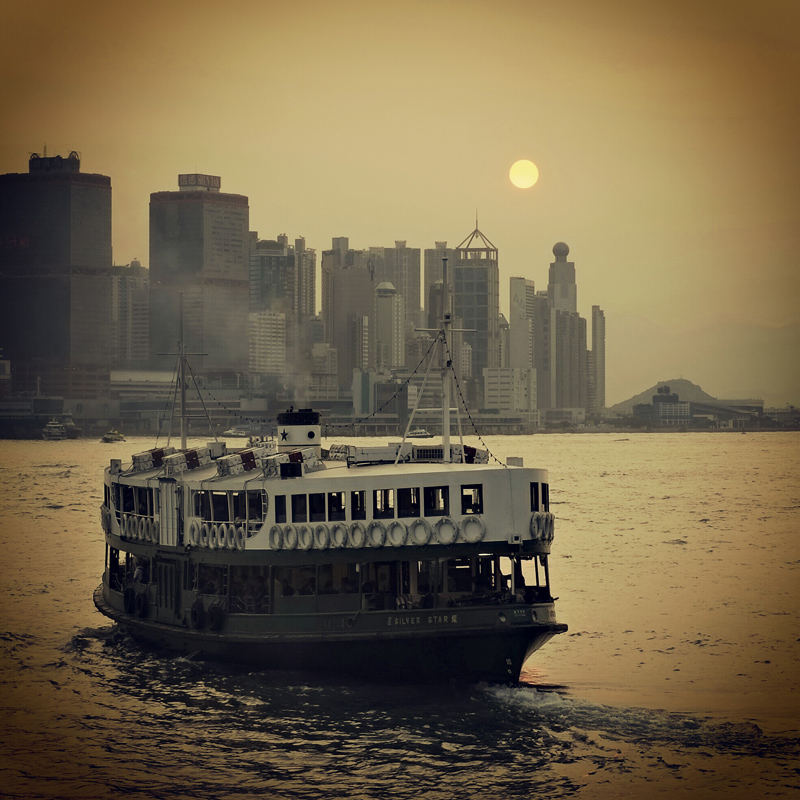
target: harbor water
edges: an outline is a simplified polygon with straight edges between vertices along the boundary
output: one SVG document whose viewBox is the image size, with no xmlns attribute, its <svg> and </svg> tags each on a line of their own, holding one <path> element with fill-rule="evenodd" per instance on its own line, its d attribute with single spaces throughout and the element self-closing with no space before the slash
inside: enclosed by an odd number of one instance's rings
<svg viewBox="0 0 800 800">
<path fill-rule="evenodd" d="M 0 653 L 0 797 L 17 798 L 332 798 L 448 800 L 452 798 L 735 798 L 800 797 L 800 433 L 623 433 L 484 438 L 495 457 L 522 456 L 526 466 L 548 467 L 556 526 L 550 569 L 559 620 L 571 627 L 527 661 L 520 687 L 445 684 L 431 687 L 270 672 L 171 657 L 139 646 L 94 609 L 91 596 L 103 573 L 103 540 L 100 523 L 103 466 L 154 445 L 145 439 L 109 444 L 87 441 L 0 441 Z"/>
</svg>

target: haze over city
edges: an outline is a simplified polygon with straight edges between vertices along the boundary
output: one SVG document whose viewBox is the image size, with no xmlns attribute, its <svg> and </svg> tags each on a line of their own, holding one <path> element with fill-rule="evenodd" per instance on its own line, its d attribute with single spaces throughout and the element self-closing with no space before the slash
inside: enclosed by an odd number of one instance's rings
<svg viewBox="0 0 800 800">
<path fill-rule="evenodd" d="M 114 263 L 148 262 L 148 203 L 151 192 L 175 190 L 179 172 L 221 175 L 223 191 L 249 197 L 251 229 L 264 238 L 303 236 L 318 253 L 330 247 L 332 237 L 347 236 L 352 247 L 391 246 L 397 239 L 424 250 L 445 239 L 453 248 L 478 225 L 499 249 L 501 309 L 508 314 L 508 279 L 522 275 L 544 290 L 554 243 L 567 242 L 577 270 L 578 310 L 587 318 L 594 303 L 607 314 L 607 405 L 623 400 L 661 380 L 685 376 L 716 397 L 763 397 L 767 406 L 799 402 L 800 383 L 795 357 L 800 345 L 798 195 L 800 11 L 792 1 L 648 4 L 575 0 L 554 6 L 527 2 L 294 3 L 236 2 L 108 7 L 95 2 L 25 4 L 0 11 L 0 54 L 6 101 L 0 133 L 0 173 L 25 171 L 30 152 L 81 153 L 83 171 L 112 177 Z M 508 168 L 522 157 L 538 164 L 540 180 L 529 190 L 511 185 Z"/>
</svg>

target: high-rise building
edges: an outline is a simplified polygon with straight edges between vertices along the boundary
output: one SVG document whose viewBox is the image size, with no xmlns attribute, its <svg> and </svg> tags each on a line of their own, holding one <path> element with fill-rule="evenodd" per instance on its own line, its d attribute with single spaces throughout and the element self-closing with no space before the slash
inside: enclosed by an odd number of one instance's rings
<svg viewBox="0 0 800 800">
<path fill-rule="evenodd" d="M 548 287 L 548 293 L 552 307 L 558 311 L 577 312 L 577 290 L 575 276 L 575 264 L 566 260 L 569 253 L 569 247 L 563 242 L 558 242 L 553 247 L 553 253 L 556 260 L 550 264 Z"/>
<path fill-rule="evenodd" d="M 556 406 L 556 311 L 552 307 L 547 292 L 537 292 L 533 298 L 533 327 L 532 331 L 533 343 L 533 365 L 536 371 L 537 399 L 537 409 L 548 409 Z"/>
<path fill-rule="evenodd" d="M 402 297 L 390 282 L 385 281 L 377 285 L 375 292 L 375 365 L 378 370 L 385 369 L 399 369 L 405 366 L 405 305 Z"/>
<path fill-rule="evenodd" d="M 147 369 L 149 361 L 149 324 L 150 318 L 149 307 L 149 270 L 143 267 L 137 259 L 126 266 L 116 266 L 111 269 L 112 317 L 113 325 L 113 367 L 120 369 Z"/>
<path fill-rule="evenodd" d="M 556 359 L 555 367 L 556 391 L 554 407 L 563 409 L 570 408 L 587 409 L 587 339 L 586 320 L 577 313 L 555 309 L 556 325 L 555 345 Z"/>
<path fill-rule="evenodd" d="M 451 271 L 455 262 L 455 249 L 447 247 L 447 241 L 436 241 L 434 249 L 424 249 L 424 299 L 427 305 L 432 287 L 439 281 L 443 280 L 443 259 L 446 259 Z M 452 292 L 452 272 L 448 277 Z M 426 305 L 427 314 L 430 320 L 430 311 Z"/>
<path fill-rule="evenodd" d="M 470 345 L 472 353 L 472 375 L 482 377 L 484 368 L 495 368 L 499 366 L 500 351 L 499 334 L 500 319 L 499 296 L 499 269 L 497 248 L 476 228 L 456 249 L 453 271 L 453 284 L 454 316 L 458 318 L 466 331 L 463 335 L 464 341 Z"/>
<path fill-rule="evenodd" d="M 250 311 L 248 323 L 248 331 L 249 371 L 255 375 L 283 375 L 286 371 L 286 338 L 286 315 L 280 312 L 267 310 Z"/>
<path fill-rule="evenodd" d="M 157 354 L 174 352 L 179 338 L 180 297 L 183 296 L 184 340 L 189 352 L 208 353 L 202 360 L 192 360 L 205 372 L 240 372 L 248 369 L 249 219 L 248 198 L 242 195 L 221 193 L 219 176 L 196 174 L 179 174 L 179 191 L 153 192 L 150 199 L 150 275 L 151 323 L 150 344 L 152 365 L 161 367 L 166 361 Z"/>
<path fill-rule="evenodd" d="M 509 354 L 509 367 L 524 369 L 533 367 L 533 330 L 535 311 L 535 299 L 536 295 L 534 281 L 520 277 L 511 277 L 510 282 Z"/>
<path fill-rule="evenodd" d="M 398 294 L 403 300 L 407 318 L 405 323 L 406 327 L 405 333 L 409 336 L 413 335 L 414 327 L 421 323 L 420 282 L 420 248 L 408 248 L 406 241 L 397 240 L 394 248 L 382 247 L 371 247 L 369 251 L 372 262 L 375 283 L 388 282 L 393 284 Z"/>
<path fill-rule="evenodd" d="M 602 413 L 605 407 L 605 316 L 603 310 L 597 305 L 592 305 L 592 348 L 590 352 L 591 358 L 589 364 L 589 390 L 590 394 L 587 411 L 593 414 Z"/>
<path fill-rule="evenodd" d="M 89 397 L 107 393 L 112 351 L 111 282 L 108 275 L 112 262 L 111 231 L 111 182 L 108 176 L 80 172 L 80 155 L 73 150 L 67 157 L 31 154 L 27 173 L 0 175 L 0 347 L 12 366 L 16 391 L 37 389 L 70 397 Z"/>
</svg>

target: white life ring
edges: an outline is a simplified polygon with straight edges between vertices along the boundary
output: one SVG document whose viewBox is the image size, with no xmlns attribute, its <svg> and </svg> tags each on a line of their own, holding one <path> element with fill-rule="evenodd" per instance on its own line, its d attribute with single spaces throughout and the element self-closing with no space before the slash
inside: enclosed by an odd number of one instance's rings
<svg viewBox="0 0 800 800">
<path fill-rule="evenodd" d="M 481 517 L 473 515 L 463 517 L 460 523 L 460 530 L 462 536 L 466 543 L 475 544 L 480 542 L 484 539 L 486 532 L 486 527 Z"/>
<path fill-rule="evenodd" d="M 160 543 L 160 525 L 159 521 L 154 519 L 151 524 L 151 534 L 153 543 L 158 544 Z"/>
<path fill-rule="evenodd" d="M 406 542 L 408 531 L 404 523 L 398 520 L 394 520 L 388 527 L 387 532 L 387 537 L 391 545 L 395 547 L 402 547 Z"/>
<path fill-rule="evenodd" d="M 328 548 L 330 541 L 330 536 L 327 524 L 321 523 L 314 528 L 314 543 L 316 548 L 323 550 Z"/>
<path fill-rule="evenodd" d="M 306 551 L 311 549 L 314 545 L 315 536 L 309 525 L 303 524 L 297 526 L 297 544 L 300 549 Z"/>
<path fill-rule="evenodd" d="M 226 535 L 226 545 L 227 549 L 232 550 L 236 549 L 236 524 L 232 522 L 228 523 Z"/>
<path fill-rule="evenodd" d="M 129 515 L 123 514 L 121 518 L 120 526 L 120 530 L 122 537 L 126 538 L 130 538 L 130 524 Z"/>
<path fill-rule="evenodd" d="M 145 541 L 150 542 L 150 543 L 154 542 L 153 535 L 153 521 L 150 519 L 145 519 L 143 528 L 144 528 Z"/>
<path fill-rule="evenodd" d="M 126 538 L 131 539 L 135 539 L 136 535 L 136 528 L 135 521 L 131 514 L 126 514 L 123 518 L 123 525 L 124 531 Z"/>
<path fill-rule="evenodd" d="M 188 534 L 189 538 L 189 543 L 193 546 L 197 546 L 200 541 L 200 526 L 199 522 L 195 518 L 190 522 Z"/>
<path fill-rule="evenodd" d="M 547 537 L 548 542 L 552 542 L 554 538 L 554 530 L 555 518 L 552 513 L 548 512 L 547 517 Z"/>
<path fill-rule="evenodd" d="M 346 525 L 340 522 L 336 522 L 331 528 L 330 533 L 330 541 L 329 543 L 332 548 L 341 548 L 346 547 L 348 540 L 348 530 Z"/>
<path fill-rule="evenodd" d="M 269 545 L 271 549 L 278 550 L 283 549 L 283 540 L 284 536 L 282 527 L 276 524 L 271 527 L 269 534 Z"/>
<path fill-rule="evenodd" d="M 220 547 L 219 538 L 219 525 L 215 523 L 211 525 L 208 545 L 210 549 L 215 549 Z"/>
<path fill-rule="evenodd" d="M 243 525 L 238 525 L 233 532 L 234 542 L 234 546 L 236 550 L 243 551 L 245 548 L 245 542 L 246 536 L 245 529 Z"/>
<path fill-rule="evenodd" d="M 291 550 L 297 549 L 298 541 L 298 532 L 296 527 L 292 524 L 287 524 L 284 528 L 283 545 L 284 549 Z"/>
<path fill-rule="evenodd" d="M 532 539 L 540 539 L 540 512 L 536 511 L 532 513 L 529 526 L 530 533 Z"/>
<path fill-rule="evenodd" d="M 350 527 L 349 536 L 349 545 L 353 548 L 361 548 L 366 546 L 366 532 L 363 524 L 358 521 L 353 521 Z"/>
<path fill-rule="evenodd" d="M 425 518 L 417 518 L 409 527 L 409 532 L 412 544 L 423 546 L 428 544 L 430 540 L 432 532 L 431 526 Z"/>
<path fill-rule="evenodd" d="M 226 522 L 222 522 L 217 525 L 217 546 L 220 550 L 227 546 L 228 526 Z"/>
<path fill-rule="evenodd" d="M 208 523 L 204 522 L 201 527 L 200 532 L 200 545 L 203 547 L 209 547 L 210 535 L 210 529 Z"/>
<path fill-rule="evenodd" d="M 454 543 L 458 537 L 458 526 L 451 517 L 447 516 L 440 518 L 435 527 L 436 535 L 438 542 L 445 545 L 449 545 Z"/>
<path fill-rule="evenodd" d="M 372 547 L 383 547 L 386 540 L 386 529 L 382 522 L 374 519 L 369 525 L 366 532 L 367 544 Z"/>
<path fill-rule="evenodd" d="M 138 539 L 141 541 L 149 541 L 147 525 L 147 520 L 143 517 L 138 518 Z"/>
</svg>

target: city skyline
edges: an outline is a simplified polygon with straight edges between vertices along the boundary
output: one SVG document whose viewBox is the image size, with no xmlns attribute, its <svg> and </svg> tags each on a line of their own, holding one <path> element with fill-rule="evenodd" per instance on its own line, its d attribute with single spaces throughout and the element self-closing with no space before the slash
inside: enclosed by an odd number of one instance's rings
<svg viewBox="0 0 800 800">
<path fill-rule="evenodd" d="M 334 237 L 348 236 L 353 247 L 389 246 L 398 239 L 425 250 L 444 240 L 453 248 L 470 232 L 477 207 L 480 227 L 500 250 L 500 309 L 507 314 L 509 278 L 531 278 L 543 290 L 553 243 L 565 241 L 579 272 L 578 312 L 589 320 L 595 303 L 608 315 L 606 402 L 610 406 L 661 380 L 686 376 L 716 397 L 761 396 L 769 406 L 799 401 L 800 381 L 794 355 L 800 349 L 798 195 L 798 11 L 791 2 L 643 5 L 575 0 L 552 9 L 522 2 L 406 4 L 377 8 L 365 3 L 279 5 L 233 2 L 222 15 L 209 3 L 163 8 L 147 3 L 133 11 L 80 2 L 69 15 L 56 3 L 4 10 L 2 63 L 9 100 L 0 137 L 0 172 L 24 172 L 29 152 L 81 152 L 84 171 L 112 177 L 114 263 L 140 261 L 148 267 L 148 202 L 151 192 L 173 191 L 178 173 L 220 174 L 224 191 L 249 197 L 251 229 L 269 237 L 283 231 L 321 253 Z M 538 165 L 540 181 L 529 190 L 511 186 L 507 169 L 522 157 Z"/>
</svg>

